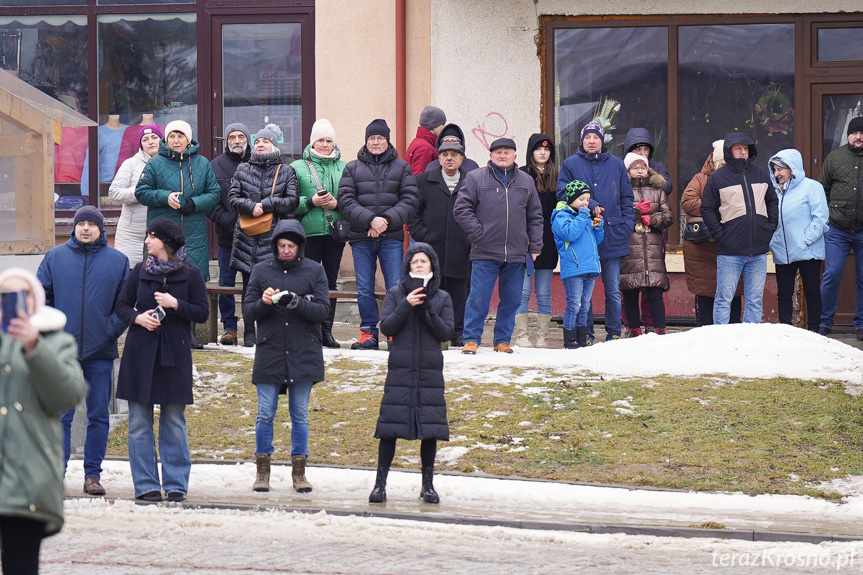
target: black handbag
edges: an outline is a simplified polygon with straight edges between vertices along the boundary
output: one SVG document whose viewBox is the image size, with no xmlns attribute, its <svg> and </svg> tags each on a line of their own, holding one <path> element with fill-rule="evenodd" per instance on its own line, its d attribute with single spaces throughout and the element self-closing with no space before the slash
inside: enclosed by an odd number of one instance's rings
<svg viewBox="0 0 863 575">
<path fill-rule="evenodd" d="M 708 229 L 704 222 L 699 219 L 698 221 L 687 221 L 684 233 L 684 240 L 694 243 L 702 243 L 710 241 L 711 237 Z"/>
<path fill-rule="evenodd" d="M 324 208 L 324 212 L 329 226 L 332 238 L 338 242 L 345 242 L 349 239 L 350 229 L 349 221 L 343 219 L 334 221 L 330 210 Z M 318 193 L 326 193 L 324 189 L 314 166 L 309 160 L 305 160 L 315 182 Z"/>
</svg>

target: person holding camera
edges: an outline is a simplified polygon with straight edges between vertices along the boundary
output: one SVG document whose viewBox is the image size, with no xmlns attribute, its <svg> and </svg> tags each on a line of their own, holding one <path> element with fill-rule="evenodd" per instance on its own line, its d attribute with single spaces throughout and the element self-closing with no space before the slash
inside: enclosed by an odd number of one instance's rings
<svg viewBox="0 0 863 575">
<path fill-rule="evenodd" d="M 144 242 L 147 250 L 146 259 L 131 271 L 117 302 L 117 314 L 129 327 L 118 375 L 117 397 L 129 401 L 128 441 L 129 458 L 136 500 L 161 501 L 163 488 L 169 501 L 181 502 L 187 494 L 191 463 L 185 420 L 185 406 L 193 403 L 192 384 L 191 323 L 205 323 L 209 314 L 209 304 L 203 277 L 199 269 L 187 260 L 185 234 L 177 223 L 167 218 L 158 218 L 149 224 Z M 159 430 L 159 453 L 162 465 L 161 482 L 157 462 L 154 429 L 154 407 L 160 405 Z"/>
<path fill-rule="evenodd" d="M 341 154 L 336 142 L 336 134 L 330 122 L 322 117 L 313 124 L 310 138 L 311 142 L 305 149 L 301 158 L 290 165 L 296 171 L 300 198 L 299 204 L 293 215 L 301 219 L 307 237 L 305 249 L 306 257 L 323 265 L 327 278 L 329 289 L 334 292 L 337 288 L 337 280 L 345 244 L 346 234 L 340 235 L 339 226 L 347 223 L 337 224 L 343 217 L 337 210 L 339 183 L 346 163 L 340 160 Z M 321 324 L 322 345 L 335 349 L 341 347 L 332 334 L 337 299 L 330 297 L 330 312 L 325 322 Z"/>
<path fill-rule="evenodd" d="M 67 316 L 65 331 L 75 337 L 78 347 L 78 358 L 90 389 L 87 395 L 87 429 L 84 447 L 84 472 L 83 493 L 94 496 L 102 496 L 106 494 L 100 480 L 108 439 L 114 361 L 118 356 L 118 339 L 127 327 L 116 314 L 115 305 L 121 289 L 129 273 L 129 261 L 125 255 L 108 245 L 102 213 L 94 206 L 85 206 L 74 212 L 72 237 L 63 244 L 48 250 L 36 273 L 44 288 L 47 304 L 60 310 Z M 74 405 L 61 415 L 63 431 L 64 472 L 71 453 L 71 428 L 75 411 Z"/>
<path fill-rule="evenodd" d="M 273 452 L 273 423 L 280 394 L 288 394 L 291 425 L 291 455 L 293 487 L 300 493 L 312 492 L 312 486 L 304 476 L 308 452 L 308 404 L 313 384 L 324 380 L 324 365 L 319 324 L 325 320 L 329 312 L 327 279 L 323 267 L 305 256 L 306 237 L 301 223 L 295 219 L 285 219 L 278 223 L 272 233 L 272 256 L 254 266 L 243 302 L 243 313 L 246 320 L 257 322 L 258 334 L 251 382 L 256 386 L 258 405 L 255 432 L 256 479 L 252 490 L 262 492 L 269 491 L 270 465 Z"/>
<path fill-rule="evenodd" d="M 0 438 L 0 563 L 4 574 L 29 575 L 38 573 L 41 540 L 59 532 L 63 524 L 63 478 L 59 472 L 62 463 L 60 414 L 73 407 L 87 395 L 87 384 L 78 361 L 74 337 L 62 331 L 67 319 L 63 313 L 45 305 L 45 293 L 38 279 L 30 272 L 21 268 L 11 268 L 0 273 L 0 289 L 2 300 L 2 333 L 0 337 L 0 361 L 6 367 L 0 373 L 0 411 L 3 420 Z"/>
<path fill-rule="evenodd" d="M 254 135 L 254 145 L 248 162 L 239 165 L 234 175 L 228 197 L 229 207 L 239 215 L 235 230 L 230 262 L 230 269 L 241 273 L 243 284 L 242 297 L 244 301 L 252 270 L 258 262 L 268 260 L 271 253 L 272 230 L 281 219 L 289 217 L 298 204 L 296 175 L 293 168 L 283 164 L 280 151 L 276 144 L 281 136 L 281 130 L 274 124 L 269 124 Z M 253 322 L 244 316 L 244 345 L 251 348 L 256 342 L 255 326 Z"/>
<path fill-rule="evenodd" d="M 386 484 L 388 472 L 394 457 L 397 439 L 420 440 L 422 479 L 420 497 L 425 503 L 439 504 L 439 497 L 433 486 L 434 464 L 437 440 L 449 441 L 449 431 L 444 394 L 443 361 L 441 342 L 452 340 L 454 329 L 453 303 L 449 294 L 441 288 L 441 269 L 436 252 L 428 243 L 416 242 L 407 249 L 403 263 L 401 282 L 387 291 L 382 310 L 381 332 L 392 338 L 389 348 L 388 369 L 375 435 L 379 440 L 377 476 L 369 500 L 370 504 L 386 502 Z"/>
</svg>

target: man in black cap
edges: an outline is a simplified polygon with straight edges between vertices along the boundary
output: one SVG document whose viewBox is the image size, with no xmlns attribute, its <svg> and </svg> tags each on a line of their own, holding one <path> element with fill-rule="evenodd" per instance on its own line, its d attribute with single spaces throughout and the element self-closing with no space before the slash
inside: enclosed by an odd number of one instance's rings
<svg viewBox="0 0 863 575">
<path fill-rule="evenodd" d="M 65 243 L 48 251 L 38 269 L 37 276 L 45 289 L 47 305 L 57 308 L 66 315 L 65 331 L 75 337 L 78 347 L 78 358 L 90 389 L 86 399 L 88 425 L 84 448 L 84 493 L 95 496 L 106 495 L 100 483 L 101 464 L 105 456 L 109 430 L 109 407 L 112 389 L 113 362 L 118 356 L 118 339 L 127 326 L 115 314 L 115 305 L 121 289 L 129 273 L 129 262 L 125 255 L 108 245 L 102 214 L 94 206 L 84 206 L 74 213 L 72 237 Z M 62 414 L 64 462 L 68 463 L 71 450 L 71 426 L 75 412 L 74 408 Z"/>
<path fill-rule="evenodd" d="M 833 326 L 842 274 L 850 251 L 854 252 L 856 286 L 855 295 L 855 311 L 853 323 L 858 341 L 863 339 L 863 198 L 861 194 L 863 188 L 863 117 L 855 117 L 849 123 L 847 131 L 847 143 L 826 156 L 820 176 L 820 181 L 825 191 L 829 207 L 829 226 L 825 235 L 826 247 L 825 270 L 821 285 L 822 309 L 819 332 L 823 335 L 829 334 Z"/>
<path fill-rule="evenodd" d="M 415 177 L 409 164 L 398 156 L 398 152 L 390 143 L 390 130 L 385 120 L 376 119 L 366 127 L 366 143 L 358 152 L 357 159 L 347 164 L 343 171 L 338 190 L 338 210 L 350 224 L 349 240 L 352 250 L 358 297 L 361 338 L 352 345 L 351 349 L 378 349 L 378 329 L 379 313 L 374 289 L 377 264 L 379 260 L 386 288 L 394 287 L 401 279 L 403 254 L 404 226 L 415 213 L 419 203 Z"/>
<path fill-rule="evenodd" d="M 207 211 L 207 217 L 214 222 L 218 239 L 219 286 L 232 287 L 236 285 L 236 271 L 230 270 L 230 262 L 234 233 L 238 215 L 230 209 L 228 197 L 233 177 L 239 164 L 248 160 L 251 154 L 249 129 L 242 123 L 228 124 L 225 130 L 225 148 L 223 153 L 212 159 L 211 166 L 221 189 L 219 202 Z M 238 320 L 236 314 L 236 301 L 234 295 L 220 294 L 218 298 L 219 310 L 224 330 L 219 342 L 225 345 L 238 345 L 237 336 Z M 244 344 L 250 347 L 254 344 L 254 326 L 248 326 L 246 333 L 252 336 L 244 339 Z"/>
<path fill-rule="evenodd" d="M 452 345 L 462 347 L 463 320 L 467 295 L 467 282 L 470 275 L 470 242 L 465 232 L 456 222 L 453 215 L 454 205 L 467 173 L 463 167 L 464 149 L 459 143 L 445 142 L 440 145 L 439 152 L 440 165 L 438 169 L 424 172 L 416 178 L 421 201 L 415 216 L 408 223 L 408 230 L 414 240 L 430 244 L 438 256 L 441 273 L 441 288 L 451 295 L 455 319 L 455 328 Z"/>
<path fill-rule="evenodd" d="M 463 336 L 464 344 L 463 353 L 475 354 L 480 344 L 495 282 L 499 281 L 499 300 L 494 330 L 494 351 L 512 353 L 510 345 L 517 309 L 520 303 L 527 256 L 534 260 L 542 250 L 543 224 L 542 209 L 533 178 L 516 166 L 516 145 L 512 139 L 500 138 L 491 143 L 489 165 L 467 173 L 453 209 L 455 219 L 467 234 L 471 242 L 470 258 L 472 263 L 470 294 L 466 303 Z"/>
</svg>

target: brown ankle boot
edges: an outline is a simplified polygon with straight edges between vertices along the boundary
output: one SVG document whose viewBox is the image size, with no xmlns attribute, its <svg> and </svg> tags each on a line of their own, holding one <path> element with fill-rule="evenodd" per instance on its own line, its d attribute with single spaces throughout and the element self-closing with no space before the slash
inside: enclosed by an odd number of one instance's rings
<svg viewBox="0 0 863 575">
<path fill-rule="evenodd" d="M 267 454 L 255 454 L 257 471 L 256 474 L 256 479 L 253 486 L 253 490 L 257 492 L 268 492 L 269 490 L 270 469 L 271 457 Z"/>
<path fill-rule="evenodd" d="M 312 491 L 312 486 L 306 479 L 305 474 L 306 460 L 306 456 L 302 455 L 296 455 L 291 457 L 292 467 L 292 475 L 293 485 L 296 491 L 302 493 L 307 493 Z"/>
</svg>

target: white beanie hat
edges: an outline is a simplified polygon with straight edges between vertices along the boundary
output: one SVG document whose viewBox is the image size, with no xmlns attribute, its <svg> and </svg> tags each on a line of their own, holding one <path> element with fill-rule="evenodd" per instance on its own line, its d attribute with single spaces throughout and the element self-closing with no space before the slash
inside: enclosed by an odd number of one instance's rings
<svg viewBox="0 0 863 575">
<path fill-rule="evenodd" d="M 641 161 L 645 163 L 645 166 L 648 166 L 648 159 L 642 155 L 630 152 L 626 154 L 624 160 L 624 164 L 627 170 L 629 169 L 631 165 L 637 161 Z"/>
<path fill-rule="evenodd" d="M 717 140 L 712 143 L 713 149 L 713 153 L 712 158 L 714 163 L 714 167 L 717 169 L 725 164 L 724 153 L 724 140 Z"/>
<path fill-rule="evenodd" d="M 331 138 L 335 144 L 336 140 L 336 134 L 329 120 L 322 118 L 314 122 L 311 130 L 310 139 L 310 144 L 315 144 L 313 143 L 322 138 Z"/>
<path fill-rule="evenodd" d="M 184 133 L 191 145 L 192 139 L 192 129 L 189 123 L 181 120 L 175 120 L 170 122 L 166 125 L 164 133 L 165 135 L 165 140 L 167 143 L 167 138 L 170 133 L 175 131 Z"/>
</svg>

